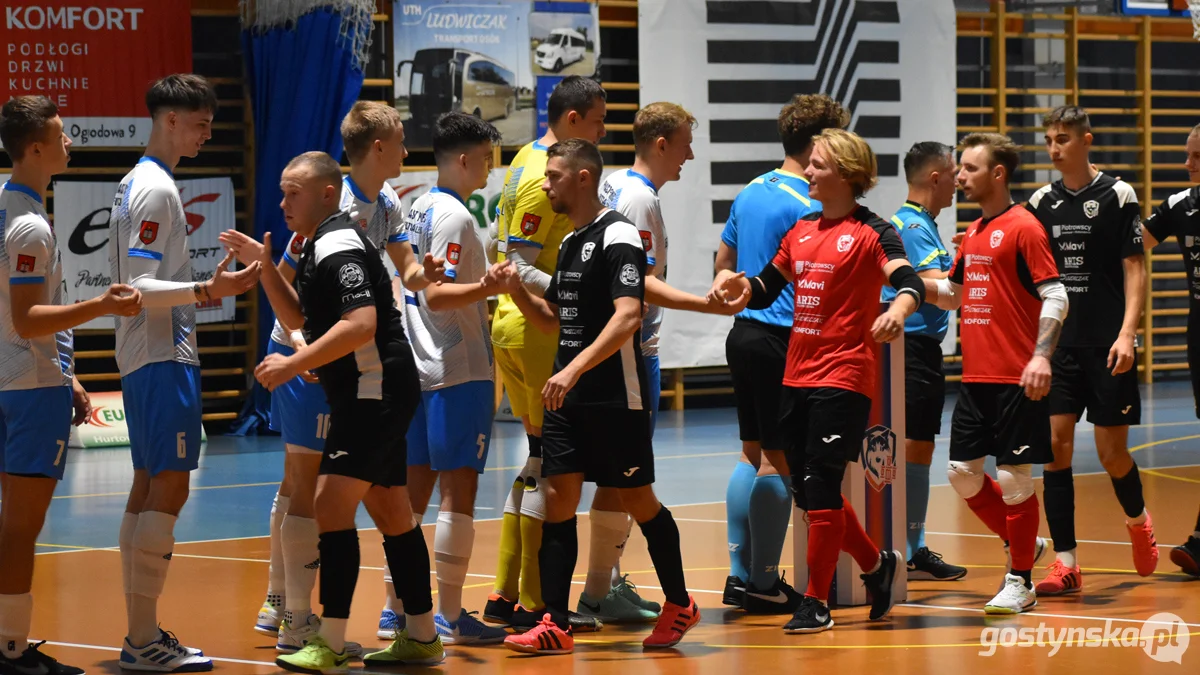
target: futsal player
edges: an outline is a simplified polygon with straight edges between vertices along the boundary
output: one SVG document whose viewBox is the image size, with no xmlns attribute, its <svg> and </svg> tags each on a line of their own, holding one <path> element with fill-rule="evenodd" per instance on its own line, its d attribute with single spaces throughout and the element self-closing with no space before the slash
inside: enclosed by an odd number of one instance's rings
<svg viewBox="0 0 1200 675">
<path fill-rule="evenodd" d="M 961 309 L 963 365 L 963 382 L 952 420 L 948 475 L 951 485 L 983 523 L 1009 545 L 1012 564 L 997 595 L 984 608 L 988 614 L 1013 614 L 1031 610 L 1037 604 L 1031 576 L 1040 545 L 1038 537 L 1039 506 L 1031 475 L 1032 465 L 1052 461 L 1049 414 L 1050 364 L 1068 308 L 1068 293 L 1062 284 L 1045 229 L 1029 212 L 1013 203 L 1008 185 L 1019 162 L 1019 148 L 1007 137 L 996 134 L 971 134 L 963 139 L 958 182 L 966 198 L 979 204 L 983 216 L 969 227 L 948 278 L 936 281 L 937 304 L 944 309 Z M 996 458 L 998 482 L 983 470 L 988 455 Z"/>
<path fill-rule="evenodd" d="M 950 313 L 926 302 L 905 322 L 905 430 L 907 545 L 907 572 L 909 580 L 956 580 L 968 574 L 966 568 L 946 563 L 940 554 L 930 550 L 925 543 L 925 522 L 930 491 L 929 476 L 936 436 L 940 433 L 945 397 L 942 345 L 948 330 Z M 936 280 L 947 277 L 952 259 L 941 239 L 935 219 L 941 211 L 952 206 L 957 187 L 954 148 L 938 142 L 928 141 L 914 144 L 905 156 L 904 169 L 909 192 L 906 201 L 891 219 L 900 234 L 909 260 L 921 278 Z M 888 302 L 896 297 L 895 290 L 884 286 L 883 299 Z"/>
<path fill-rule="evenodd" d="M 417 370 L 393 296 L 388 271 L 373 244 L 350 214 L 339 208 L 342 175 L 338 163 L 325 153 L 309 151 L 292 160 L 281 175 L 282 206 L 289 229 L 306 239 L 298 264 L 294 289 L 270 263 L 269 232 L 264 238 L 260 261 L 267 264 L 262 283 L 272 307 L 286 326 L 302 325 L 308 344 L 290 356 L 268 355 L 255 371 L 256 379 L 271 392 L 303 372 L 314 370 L 330 404 L 330 417 L 315 498 L 315 513 L 319 531 L 320 578 L 323 613 L 318 632 L 297 653 L 278 656 L 276 665 L 295 672 L 343 673 L 350 658 L 345 648 L 345 632 L 361 560 L 354 515 L 361 502 L 382 534 L 385 554 L 408 620 L 387 650 L 363 657 L 368 664 L 434 664 L 444 659 L 444 649 L 434 626 L 428 549 L 406 492 L 406 431 L 421 397 Z"/>
<path fill-rule="evenodd" d="M 673 288 L 666 283 L 667 251 L 668 240 L 658 194 L 667 182 L 678 180 L 683 164 L 693 158 L 691 144 L 695 118 L 678 104 L 660 102 L 648 104 L 637 112 L 633 125 L 635 159 L 633 167 L 612 173 L 600 188 L 602 204 L 624 216 L 637 227 L 647 258 L 645 281 L 647 309 L 641 329 L 641 349 L 648 377 L 651 432 L 653 436 L 661 390 L 659 359 L 659 334 L 664 308 L 728 315 L 741 308 L 737 305 L 698 296 Z M 620 574 L 619 565 L 633 522 L 625 512 L 599 510 L 594 505 L 589 514 L 590 529 L 589 564 L 585 585 L 578 602 L 577 612 L 613 623 L 655 621 L 660 611 L 659 604 L 640 598 L 625 575 Z"/>
<path fill-rule="evenodd" d="M 730 567 L 723 594 L 723 604 L 742 607 L 749 613 L 790 614 L 797 609 L 802 596 L 780 577 L 778 570 L 792 509 L 791 478 L 778 425 L 787 351 L 794 317 L 794 297 L 789 285 L 769 307 L 744 310 L 737 315 L 725 346 L 735 394 L 742 454 L 729 479 L 726 492 L 727 532 Z M 795 95 L 779 112 L 777 127 L 785 156 L 781 167 L 753 179 L 735 198 L 716 253 L 715 270 L 756 274 L 772 261 L 785 234 L 804 216 L 821 211 L 821 203 L 811 197 L 806 172 L 812 150 L 812 138 L 826 129 L 844 128 L 851 117 L 840 104 L 824 94 Z"/>
<path fill-rule="evenodd" d="M 71 304 L 64 303 L 61 254 L 44 203 L 51 177 L 67 170 L 72 142 L 65 133 L 56 105 L 44 96 L 16 96 L 0 108 L 0 141 L 13 163 L 12 176 L 0 189 L 0 363 L 0 522 L 0 674 L 81 675 L 84 670 L 60 663 L 28 640 L 33 610 L 32 583 L 36 542 L 55 489 L 64 474 L 71 425 L 84 424 L 91 412 L 89 397 L 73 374 L 73 328 L 94 319 L 111 314 L 129 317 L 141 312 L 141 294 L 127 285 L 113 284 L 96 298 Z"/>
<path fill-rule="evenodd" d="M 438 599 L 435 627 L 445 645 L 502 643 L 507 632 L 484 624 L 462 607 L 462 593 L 474 541 L 474 509 L 479 477 L 486 465 L 494 415 L 493 355 L 489 332 L 487 299 L 498 287 L 482 283 L 489 266 L 474 220 L 463 201 L 486 185 L 493 161 L 493 150 L 502 138 L 493 125 L 467 113 L 449 112 L 436 119 L 431 142 L 438 169 L 437 185 L 411 204 L 405 225 L 413 251 L 445 259 L 445 282 L 416 293 L 405 290 L 402 311 L 421 382 L 422 395 L 407 435 L 410 497 L 414 514 L 424 514 L 436 481 L 440 488 L 440 504 L 434 538 Z"/>
<path fill-rule="evenodd" d="M 543 539 L 539 557 L 546 612 L 542 621 L 529 633 L 507 637 L 505 645 L 515 651 L 534 654 L 560 654 L 573 652 L 573 638 L 567 615 L 571 582 L 578 551 L 576 511 L 584 481 L 617 489 L 623 510 L 633 516 L 645 536 L 654 567 L 667 600 L 653 632 L 642 642 L 645 649 L 675 646 L 700 619 L 699 608 L 686 590 L 678 529 L 670 511 L 653 495 L 654 463 L 650 431 L 648 382 L 640 345 L 646 254 L 636 227 L 623 216 L 601 204 L 598 194 L 602 165 L 599 149 L 590 142 L 579 138 L 560 141 L 549 148 L 544 189 L 555 213 L 566 215 L 575 229 L 561 242 L 556 271 L 542 299 L 531 294 L 511 274 L 507 282 L 514 301 L 531 324 L 547 334 L 560 334 L 553 374 L 541 391 L 545 408 L 543 475 L 550 485 Z"/>
<path fill-rule="evenodd" d="M 871 595 L 870 619 L 880 620 L 892 609 L 892 587 L 899 572 L 900 551 L 880 551 L 867 535 L 849 502 L 840 493 L 847 462 L 857 460 L 869 421 L 876 376 L 876 342 L 891 341 L 900 335 L 906 320 L 922 302 L 927 288 L 905 257 L 904 246 L 895 229 L 857 201 L 877 183 L 877 159 L 868 144 L 852 132 L 828 128 L 815 136 L 805 174 L 812 197 L 821 201 L 821 210 L 804 216 L 786 233 L 775 257 L 752 279 L 739 278 L 728 270 L 718 273 L 717 285 L 726 291 L 751 292 L 750 308 L 769 308 L 790 283 L 803 291 L 793 296 L 793 326 L 788 348 L 778 425 L 789 468 L 804 475 L 802 483 L 791 486 L 797 506 L 807 512 L 809 586 L 784 629 L 787 633 L 815 633 L 831 629 L 834 625 L 827 602 L 840 550 L 850 553 L 864 573 L 860 576 Z M 884 279 L 900 293 L 883 315 L 876 310 Z"/>
<path fill-rule="evenodd" d="M 1143 577 L 1154 572 L 1159 556 L 1150 515 L 1146 510 L 1138 468 L 1128 450 L 1129 425 L 1140 424 L 1141 405 L 1135 365 L 1137 332 L 1145 299 L 1146 275 L 1141 228 L 1141 213 L 1135 190 L 1126 183 L 1094 169 L 1088 157 L 1093 138 L 1088 113 L 1078 106 L 1061 106 L 1044 117 L 1046 148 L 1062 178 L 1036 191 L 1026 205 L 1047 230 L 1071 306 L 1052 363 L 1053 374 L 1049 402 L 1054 460 L 1046 465 L 1043 475 L 1046 519 L 1056 556 L 1045 579 L 1036 585 L 1037 596 L 1053 596 L 1082 590 L 1082 576 L 1076 553 L 1074 488 L 1072 469 L 1075 428 L 1085 409 L 1093 426 L 1097 453 L 1125 515 L 1136 571 Z"/>
<path fill-rule="evenodd" d="M 1176 193 L 1159 204 L 1145 223 L 1143 237 L 1145 249 L 1149 250 L 1174 235 L 1179 244 L 1189 283 L 1188 356 L 1197 417 L 1200 418 L 1200 323 L 1200 312 L 1197 308 L 1200 303 L 1200 186 L 1193 187 Z M 1173 548 L 1170 554 L 1171 561 L 1189 575 L 1200 577 L 1200 515 L 1198 515 L 1195 529 L 1184 544 Z M 1187 139 L 1185 167 L 1191 182 L 1200 184 L 1200 124 L 1191 130 Z"/>
<path fill-rule="evenodd" d="M 523 421 L 530 448 L 529 458 L 514 482 L 504 508 L 495 587 L 485 607 L 484 619 L 495 623 L 512 624 L 517 603 L 529 612 L 519 613 L 517 624 L 530 628 L 540 617 L 544 604 L 539 584 L 538 559 L 545 509 L 545 496 L 541 489 L 543 403 L 540 392 L 552 372 L 557 335 L 543 333 L 529 325 L 509 295 L 501 294 L 491 327 L 497 370 L 503 381 L 514 415 Z M 578 76 L 567 76 L 555 87 L 548 101 L 548 132 L 541 138 L 524 146 L 515 156 L 507 172 L 498 209 L 498 260 L 510 260 L 527 290 L 537 296 L 543 295 L 556 268 L 559 244 L 572 229 L 569 217 L 555 213 L 542 190 L 548 147 L 559 141 L 580 137 L 596 144 L 605 134 L 606 94 L 597 81 Z M 602 498 L 592 507 L 618 514 L 619 504 Z M 575 628 L 597 628 L 595 619 L 587 619 Z"/>
<path fill-rule="evenodd" d="M 136 288 L 142 295 L 143 310 L 131 318 L 116 318 L 116 357 L 129 430 L 134 476 L 119 535 L 129 628 L 118 663 L 123 669 L 165 672 L 210 670 L 213 662 L 197 650 L 183 647 L 172 634 L 159 628 L 156 607 L 167 577 L 177 517 L 188 498 L 190 473 L 199 467 L 202 407 L 199 363 L 195 332 L 195 304 L 244 293 L 255 285 L 261 269 L 257 261 L 234 273 L 227 270 L 234 257 L 229 253 L 209 280 L 195 283 L 187 239 L 188 226 L 173 171 L 182 157 L 195 157 L 211 134 L 211 122 L 217 106 L 215 92 L 204 78 L 191 74 L 174 74 L 154 82 L 145 96 L 153 126 L 144 156 L 120 182 L 110 223 L 109 258 L 113 280 Z"/>
</svg>

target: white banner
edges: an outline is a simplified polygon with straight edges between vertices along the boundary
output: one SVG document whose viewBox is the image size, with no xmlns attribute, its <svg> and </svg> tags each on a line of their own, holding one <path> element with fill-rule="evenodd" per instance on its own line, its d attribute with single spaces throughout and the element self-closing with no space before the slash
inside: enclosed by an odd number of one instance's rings
<svg viewBox="0 0 1200 675">
<path fill-rule="evenodd" d="M 129 446 L 129 434 L 122 393 L 116 392 L 93 392 L 89 394 L 92 407 L 92 413 L 83 425 L 71 427 L 69 448 L 99 448 Z M 202 424 L 201 429 L 201 443 L 205 443 L 207 439 L 205 430 Z"/>
<path fill-rule="evenodd" d="M 886 219 L 898 209 L 908 194 L 901 165 L 908 148 L 917 141 L 955 142 L 955 15 L 953 3 L 937 0 L 862 2 L 854 0 L 778 0 L 768 3 L 727 0 L 639 0 L 639 50 L 656 57 L 640 61 L 641 102 L 672 101 L 685 107 L 699 119 L 692 146 L 696 159 L 684 166 L 679 184 L 668 184 L 661 192 L 662 208 L 671 238 L 669 257 L 672 286 L 701 295 L 711 286 L 713 261 L 731 201 L 750 180 L 782 163 L 782 149 L 775 130 L 778 111 L 795 93 L 828 93 L 852 111 L 851 128 L 869 141 L 879 157 L 880 184 L 865 197 L 864 204 Z M 725 365 L 725 338 L 733 320 L 685 312 L 665 312 L 660 350 L 663 368 Z M 956 227 L 953 209 L 946 209 L 938 218 L 940 234 L 948 245 Z M 944 347 L 952 354 L 956 343 L 953 322 Z"/>
<path fill-rule="evenodd" d="M 54 222 L 63 264 L 63 275 L 67 302 L 77 302 L 99 296 L 113 282 L 108 255 L 109 225 L 113 201 L 119 182 L 78 182 L 56 181 L 54 185 Z M 203 281 L 211 278 L 223 256 L 223 250 L 217 238 L 220 232 L 235 227 L 235 204 L 232 180 L 226 177 L 177 181 L 187 220 L 189 249 L 192 259 L 194 280 Z M 235 315 L 235 298 L 225 298 L 209 303 L 197 304 L 197 322 L 202 323 L 232 321 Z M 106 317 L 84 324 L 82 328 L 113 328 L 112 318 Z"/>
</svg>

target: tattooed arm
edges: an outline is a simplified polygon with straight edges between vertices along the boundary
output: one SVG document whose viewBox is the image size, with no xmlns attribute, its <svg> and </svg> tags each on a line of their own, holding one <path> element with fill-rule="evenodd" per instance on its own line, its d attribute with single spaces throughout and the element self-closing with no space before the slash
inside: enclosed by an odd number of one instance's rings
<svg viewBox="0 0 1200 675">
<path fill-rule="evenodd" d="M 1038 291 L 1043 301 L 1039 322 L 1037 339 L 1033 356 L 1023 372 L 1020 385 L 1025 388 L 1027 397 L 1034 401 L 1039 400 L 1048 394 L 1052 376 L 1050 359 L 1056 347 L 1068 309 L 1068 296 L 1065 288 L 1060 281 L 1056 280 L 1039 285 Z"/>
</svg>

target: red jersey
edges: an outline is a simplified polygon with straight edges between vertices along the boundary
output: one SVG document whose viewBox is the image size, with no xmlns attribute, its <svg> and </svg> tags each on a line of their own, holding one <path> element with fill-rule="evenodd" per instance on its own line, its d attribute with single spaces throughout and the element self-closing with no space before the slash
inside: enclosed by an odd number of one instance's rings
<svg viewBox="0 0 1200 675">
<path fill-rule="evenodd" d="M 1022 373 L 1034 351 L 1042 302 L 1036 286 L 1059 279 L 1059 274 L 1045 229 L 1031 213 L 1015 205 L 990 220 L 979 219 L 970 226 L 950 273 L 950 280 L 962 286 L 961 331 L 964 382 L 1019 384 Z"/>
<path fill-rule="evenodd" d="M 894 228 L 865 207 L 861 207 L 842 219 L 830 220 L 817 213 L 804 216 L 785 236 L 773 263 L 793 285 L 795 304 L 793 331 L 789 341 L 784 385 L 800 388 L 834 387 L 873 396 L 875 388 L 877 346 L 870 336 L 870 330 L 879 313 L 880 290 L 885 280 L 882 268 L 889 260 L 905 258 L 905 248 Z"/>
</svg>

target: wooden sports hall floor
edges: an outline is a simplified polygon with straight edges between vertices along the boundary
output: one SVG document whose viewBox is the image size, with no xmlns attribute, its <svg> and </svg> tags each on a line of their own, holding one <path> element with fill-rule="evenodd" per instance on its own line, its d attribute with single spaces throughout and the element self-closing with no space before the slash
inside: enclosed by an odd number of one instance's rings
<svg viewBox="0 0 1200 675">
<path fill-rule="evenodd" d="M 728 563 L 724 519 L 724 486 L 739 446 L 731 409 L 663 413 L 655 440 L 659 495 L 680 522 L 688 584 L 701 606 L 704 620 L 674 651 L 643 653 L 640 642 L 648 628 L 607 627 L 602 632 L 578 636 L 575 656 L 530 658 L 497 647 L 449 648 L 447 661 L 438 668 L 403 668 L 399 672 L 439 671 L 468 674 L 592 675 L 638 672 L 672 675 L 752 673 L 754 668 L 822 669 L 816 672 L 868 673 L 875 668 L 897 674 L 959 672 L 1034 674 L 1080 669 L 1092 673 L 1200 673 L 1200 581 L 1181 575 L 1166 555 L 1191 532 L 1200 500 L 1200 433 L 1188 386 L 1169 382 L 1144 389 L 1145 424 L 1130 431 L 1162 555 L 1157 573 L 1148 579 L 1135 575 L 1121 512 L 1096 459 L 1089 425 L 1080 425 L 1076 455 L 1077 533 L 1085 590 L 1076 596 L 1042 599 L 1036 611 L 1012 618 L 985 618 L 981 609 L 999 584 L 1004 562 L 1002 546 L 971 514 L 945 481 L 946 439 L 939 437 L 926 536 L 930 547 L 971 570 L 963 581 L 911 583 L 908 599 L 883 622 L 867 622 L 865 608 L 834 609 L 835 629 L 814 636 L 785 635 L 779 628 L 787 617 L 749 617 L 719 603 Z M 193 479 L 193 495 L 179 522 L 170 575 L 160 606 L 160 621 L 186 644 L 203 649 L 224 673 L 275 673 L 273 642 L 251 631 L 267 582 L 269 508 L 282 467 L 282 447 L 277 438 L 213 438 Z M 116 535 L 131 474 L 127 451 L 75 451 L 51 509 L 36 560 L 33 638 L 49 641 L 46 651 L 91 673 L 115 673 L 125 623 Z M 518 425 L 497 423 L 488 470 L 481 479 L 474 554 L 463 602 L 469 610 L 481 609 L 492 586 L 502 501 L 526 447 Z M 377 531 L 362 531 L 363 563 L 348 636 L 371 649 L 387 645 L 373 636 L 382 600 L 382 551 Z M 1177 615 L 1188 626 L 1148 647 L 1103 645 L 1103 635 L 1136 628 L 1161 611 Z M 622 565 L 646 597 L 662 600 L 643 540 L 635 528 Z M 1042 631 L 1076 629 L 1078 645 L 1001 646 L 1041 627 Z M 582 516 L 576 593 L 580 590 L 587 559 L 587 517 Z M 782 561 L 789 580 L 806 576 L 793 570 L 790 537 Z M 436 513 L 432 507 L 424 518 L 429 542 Z M 371 523 L 360 513 L 360 527 Z"/>
</svg>

